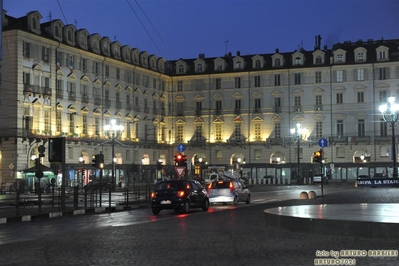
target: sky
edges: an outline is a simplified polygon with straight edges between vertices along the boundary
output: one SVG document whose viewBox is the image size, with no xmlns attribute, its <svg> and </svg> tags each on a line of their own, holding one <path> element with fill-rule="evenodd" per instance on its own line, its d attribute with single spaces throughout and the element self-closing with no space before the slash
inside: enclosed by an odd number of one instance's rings
<svg viewBox="0 0 399 266">
<path fill-rule="evenodd" d="M 52 19 L 61 19 L 64 24 L 73 24 L 79 29 L 85 28 L 90 34 L 98 33 L 102 37 L 109 37 L 111 41 L 118 41 L 122 44 L 162 57 L 167 60 L 187 59 L 198 58 L 199 54 L 205 54 L 206 58 L 224 56 L 228 51 L 235 55 L 238 50 L 243 55 L 265 54 L 272 53 L 277 49 L 281 52 L 292 52 L 300 48 L 311 51 L 315 45 L 315 36 L 321 35 L 321 47 L 332 48 L 332 44 L 347 41 L 390 39 L 399 39 L 399 0 L 3 0 L 3 7 L 11 17 L 21 17 L 32 11 L 39 11 L 43 17 L 41 23 L 46 22 Z"/>
</svg>

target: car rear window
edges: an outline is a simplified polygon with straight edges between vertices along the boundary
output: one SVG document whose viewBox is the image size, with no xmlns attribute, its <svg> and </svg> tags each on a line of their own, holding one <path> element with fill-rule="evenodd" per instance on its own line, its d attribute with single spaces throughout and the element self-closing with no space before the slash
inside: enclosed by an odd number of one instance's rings
<svg viewBox="0 0 399 266">
<path fill-rule="evenodd" d="M 230 182 L 215 182 L 211 183 L 211 184 L 210 188 L 215 189 L 226 188 L 230 188 Z"/>
<path fill-rule="evenodd" d="M 157 183 L 155 190 L 177 190 L 181 188 L 182 184 L 181 182 L 162 182 L 158 184 Z"/>
</svg>

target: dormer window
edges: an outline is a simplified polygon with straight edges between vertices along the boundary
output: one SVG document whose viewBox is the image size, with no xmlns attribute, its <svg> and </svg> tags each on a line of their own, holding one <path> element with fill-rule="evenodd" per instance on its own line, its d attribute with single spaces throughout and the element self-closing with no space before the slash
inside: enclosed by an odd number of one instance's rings
<svg viewBox="0 0 399 266">
<path fill-rule="evenodd" d="M 357 60 L 360 61 L 364 61 L 364 55 L 361 51 L 361 53 L 358 53 L 357 56 Z"/>
<path fill-rule="evenodd" d="M 184 69 L 183 65 L 179 65 L 178 69 L 178 73 L 184 73 Z"/>
<path fill-rule="evenodd" d="M 343 62 L 343 54 L 337 54 L 337 62 Z"/>
<path fill-rule="evenodd" d="M 72 34 L 70 30 L 69 29 L 67 33 L 68 39 L 68 41 L 72 41 Z"/>
<path fill-rule="evenodd" d="M 32 28 L 36 30 L 37 28 L 37 22 L 36 18 L 32 18 Z"/>
<path fill-rule="evenodd" d="M 295 65 L 301 65 L 302 63 L 301 58 L 300 57 L 296 57 L 295 60 Z"/>
<path fill-rule="evenodd" d="M 281 66 L 281 61 L 278 57 L 276 60 L 275 58 L 275 62 L 274 66 Z"/>
<path fill-rule="evenodd" d="M 60 31 L 58 26 L 55 26 L 55 35 L 56 37 L 60 37 Z"/>
<path fill-rule="evenodd" d="M 379 59 L 381 60 L 385 60 L 386 59 L 386 55 L 385 51 L 380 51 L 379 54 Z"/>
<path fill-rule="evenodd" d="M 260 60 L 256 60 L 255 65 L 255 66 L 257 69 L 261 68 L 261 61 Z"/>
<path fill-rule="evenodd" d="M 202 72 L 203 70 L 202 64 L 198 64 L 197 66 L 197 70 L 198 72 Z"/>
<path fill-rule="evenodd" d="M 217 63 L 217 70 L 223 70 L 223 67 L 221 63 Z"/>
<path fill-rule="evenodd" d="M 239 61 L 238 60 L 235 64 L 235 69 L 241 69 L 241 62 Z"/>
<path fill-rule="evenodd" d="M 317 56 L 316 59 L 315 63 L 316 61 L 316 64 L 322 64 L 322 57 L 321 56 Z"/>
</svg>

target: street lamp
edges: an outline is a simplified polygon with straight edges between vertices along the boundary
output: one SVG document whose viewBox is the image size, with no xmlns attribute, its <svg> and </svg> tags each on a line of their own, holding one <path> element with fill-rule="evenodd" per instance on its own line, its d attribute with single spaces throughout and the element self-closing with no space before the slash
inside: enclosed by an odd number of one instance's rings
<svg viewBox="0 0 399 266">
<path fill-rule="evenodd" d="M 290 131 L 293 137 L 297 143 L 297 178 L 300 178 L 300 140 L 303 138 L 306 131 L 306 129 L 301 127 L 301 123 L 297 123 L 295 128 L 292 128 Z"/>
<path fill-rule="evenodd" d="M 110 124 L 111 125 L 104 125 L 104 131 L 107 136 L 111 138 L 112 142 L 112 183 L 115 187 L 116 184 L 115 175 L 115 163 L 116 161 L 114 149 L 115 143 L 115 138 L 119 136 L 124 129 L 124 126 L 122 125 L 117 125 L 115 119 L 111 119 Z"/>
<path fill-rule="evenodd" d="M 399 104 L 395 104 L 395 97 L 389 97 L 388 99 L 388 103 L 383 104 L 379 106 L 379 111 L 380 111 L 385 122 L 389 123 L 392 129 L 392 149 L 393 171 L 393 178 L 398 178 L 398 170 L 396 165 L 397 163 L 396 145 L 395 136 L 395 124 L 398 120 L 398 115 L 397 113 L 399 109 Z"/>
</svg>

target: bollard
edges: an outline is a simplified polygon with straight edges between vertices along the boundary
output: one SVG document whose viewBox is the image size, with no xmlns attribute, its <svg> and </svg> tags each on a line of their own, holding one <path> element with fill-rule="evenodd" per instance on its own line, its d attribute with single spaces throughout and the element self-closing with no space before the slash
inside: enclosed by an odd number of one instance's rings
<svg viewBox="0 0 399 266">
<path fill-rule="evenodd" d="M 309 191 L 308 196 L 309 199 L 316 199 L 317 198 L 316 195 L 315 191 Z"/>
<path fill-rule="evenodd" d="M 300 199 L 308 199 L 308 193 L 304 191 L 300 193 Z"/>
</svg>

